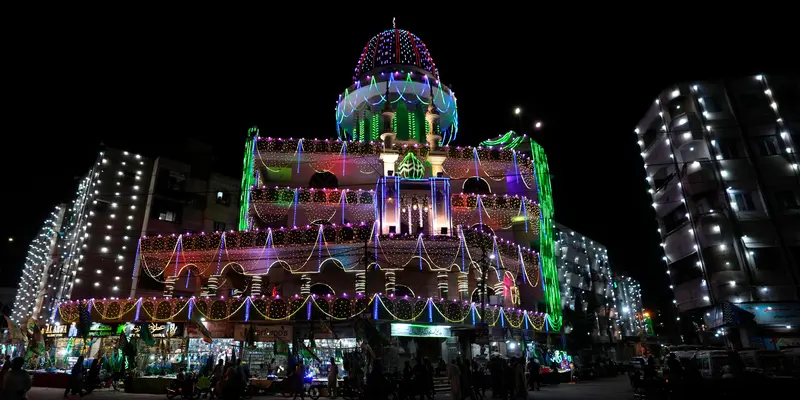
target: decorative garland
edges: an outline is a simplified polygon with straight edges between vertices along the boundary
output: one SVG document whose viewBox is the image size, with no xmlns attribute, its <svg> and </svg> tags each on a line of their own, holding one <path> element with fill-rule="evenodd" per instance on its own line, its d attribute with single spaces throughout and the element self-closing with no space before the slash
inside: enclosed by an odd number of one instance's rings
<svg viewBox="0 0 800 400">
<path fill-rule="evenodd" d="M 252 322 L 265 321 L 300 321 L 330 319 L 344 321 L 366 313 L 370 314 L 374 320 L 426 323 L 444 323 L 466 325 L 474 325 L 480 321 L 480 303 L 432 298 L 387 296 L 379 293 L 368 296 L 359 295 L 325 296 L 310 295 L 303 297 L 255 296 L 224 298 L 195 297 L 189 298 L 148 298 L 109 300 L 105 299 L 83 300 L 87 304 L 91 304 L 92 320 L 105 323 L 124 322 L 187 322 L 192 320 L 192 314 L 197 313 L 208 321 Z M 486 323 L 490 326 L 541 331 L 545 327 L 546 314 L 537 312 L 493 306 L 486 306 Z M 58 311 L 61 323 L 68 324 L 79 321 L 79 300 L 60 304 Z"/>
</svg>

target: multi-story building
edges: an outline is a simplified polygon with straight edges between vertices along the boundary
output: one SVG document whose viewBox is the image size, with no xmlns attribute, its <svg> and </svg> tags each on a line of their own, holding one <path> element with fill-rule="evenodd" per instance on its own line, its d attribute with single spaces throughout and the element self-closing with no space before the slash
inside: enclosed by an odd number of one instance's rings
<svg viewBox="0 0 800 400">
<path fill-rule="evenodd" d="M 594 342 L 609 343 L 619 341 L 626 337 L 641 335 L 642 323 L 642 314 L 641 291 L 638 283 L 633 278 L 612 272 L 607 248 L 598 242 L 557 222 L 555 226 L 556 248 L 556 257 L 558 261 L 562 306 L 583 315 L 591 320 L 592 325 L 590 333 Z"/>
<path fill-rule="evenodd" d="M 658 221 L 667 273 L 670 277 L 678 311 L 693 316 L 692 321 L 708 329 L 722 327 L 724 318 L 714 318 L 720 305 L 730 302 L 755 313 L 755 319 L 764 330 L 742 336 L 797 334 L 797 326 L 792 326 L 785 318 L 770 319 L 756 310 L 772 309 L 776 302 L 797 301 L 800 288 L 800 172 L 797 149 L 800 132 L 800 82 L 797 77 L 758 75 L 734 79 L 688 82 L 669 87 L 660 93 L 635 128 Z"/>
<path fill-rule="evenodd" d="M 456 355 L 445 349 L 470 344 L 455 334 L 481 326 L 487 345 L 504 346 L 505 340 L 532 340 L 533 332 L 560 332 L 562 311 L 554 253 L 551 192 L 546 158 L 539 144 L 526 142 L 531 151 L 530 158 L 509 147 L 459 147 L 452 145 L 458 134 L 458 111 L 452 90 L 442 81 L 425 44 L 414 34 L 395 27 L 371 38 L 358 60 L 352 85 L 339 96 L 335 114 L 338 131 L 337 139 L 273 138 L 252 128 L 246 144 L 239 225 L 236 231 L 207 230 L 199 233 L 162 232 L 141 237 L 136 274 L 162 284 L 163 296 L 132 299 L 74 301 L 63 306 L 64 322 L 73 322 L 76 310 L 89 304 L 115 310 L 96 317 L 105 321 L 139 323 L 154 319 L 180 324 L 201 318 L 217 320 L 222 335 L 214 339 L 221 349 L 230 349 L 231 330 L 258 328 L 262 332 L 280 328 L 284 341 L 310 340 L 330 332 L 314 332 L 315 321 L 329 323 L 336 336 L 318 347 L 356 342 L 354 321 L 372 320 L 407 345 L 409 354 Z M 189 355 L 200 347 L 187 344 Z"/>
<path fill-rule="evenodd" d="M 80 183 L 72 204 L 59 206 L 32 244 L 22 277 L 21 286 L 31 288 L 19 291 L 15 318 L 22 318 L 30 315 L 48 320 L 59 303 L 72 298 L 115 298 L 133 296 L 139 289 L 146 294 L 156 277 L 142 278 L 137 260 L 139 236 L 151 230 L 180 233 L 230 229 L 238 220 L 238 180 L 207 172 L 203 168 L 161 157 L 151 160 L 140 155 L 108 147 L 100 152 L 95 163 Z M 163 281 L 157 285 L 159 294 L 163 289 Z"/>
<path fill-rule="evenodd" d="M 18 287 L 14 289 L 16 293 L 13 303 L 12 319 L 16 322 L 20 322 L 24 318 L 30 316 L 36 319 L 40 317 L 39 312 L 44 302 L 49 301 L 47 289 L 52 281 L 50 271 L 51 265 L 56 262 L 58 255 L 59 237 L 63 224 L 66 208 L 63 204 L 55 207 L 46 220 L 39 232 L 30 244 L 23 268 Z"/>
</svg>

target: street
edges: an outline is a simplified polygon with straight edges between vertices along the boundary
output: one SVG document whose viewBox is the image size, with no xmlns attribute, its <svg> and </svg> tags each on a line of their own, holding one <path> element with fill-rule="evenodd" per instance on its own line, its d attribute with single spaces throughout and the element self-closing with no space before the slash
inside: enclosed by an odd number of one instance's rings
<svg viewBox="0 0 800 400">
<path fill-rule="evenodd" d="M 544 387 L 540 392 L 529 392 L 529 399 L 535 400 L 566 399 L 582 399 L 603 400 L 632 399 L 633 395 L 627 376 L 622 375 L 614 378 L 606 378 L 593 381 L 586 381 L 575 385 L 566 384 Z M 112 399 L 119 400 L 166 400 L 166 395 L 129 394 L 110 391 L 97 391 L 85 397 L 85 399 L 108 400 Z M 29 400 L 63 400 L 63 389 L 33 388 L 28 394 Z M 451 400 L 450 393 L 443 393 L 436 396 L 436 400 Z M 266 400 L 281 399 L 285 397 L 264 396 L 253 398 Z M 74 395 L 71 399 L 78 399 Z"/>
</svg>

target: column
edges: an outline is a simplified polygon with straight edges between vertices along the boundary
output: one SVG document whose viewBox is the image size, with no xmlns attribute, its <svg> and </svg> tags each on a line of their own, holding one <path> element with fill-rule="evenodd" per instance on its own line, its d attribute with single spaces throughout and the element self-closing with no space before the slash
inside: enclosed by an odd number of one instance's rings
<svg viewBox="0 0 800 400">
<path fill-rule="evenodd" d="M 356 273 L 355 286 L 355 290 L 356 294 L 365 294 L 366 290 L 366 272 L 362 270 L 360 270 L 360 271 Z"/>
<path fill-rule="evenodd" d="M 262 295 L 262 286 L 263 280 L 262 276 L 260 276 L 256 275 L 251 277 L 252 280 L 251 285 L 251 295 L 254 296 L 258 296 Z"/>
<path fill-rule="evenodd" d="M 178 278 L 177 276 L 171 276 L 166 278 L 165 286 L 164 291 L 164 297 L 169 298 L 173 297 L 175 283 L 177 282 Z"/>
<path fill-rule="evenodd" d="M 469 294 L 469 287 L 468 283 L 469 281 L 469 277 L 468 273 L 462 273 L 460 272 L 458 276 L 458 289 L 460 300 L 465 301 L 471 301 Z"/>
<path fill-rule="evenodd" d="M 208 280 L 208 295 L 209 297 L 213 297 L 217 295 L 218 289 L 218 284 L 220 276 L 221 275 L 211 275 Z"/>
<path fill-rule="evenodd" d="M 301 296 L 308 296 L 310 293 L 311 281 L 311 277 L 307 274 L 303 274 L 300 279 L 301 280 L 300 293 Z"/>
<path fill-rule="evenodd" d="M 388 296 L 395 294 L 396 288 L 396 276 L 394 271 L 390 271 L 386 270 L 385 273 L 385 294 Z"/>
<path fill-rule="evenodd" d="M 437 286 L 439 297 L 444 299 L 448 299 L 448 278 L 447 271 L 438 271 L 437 278 Z"/>
</svg>

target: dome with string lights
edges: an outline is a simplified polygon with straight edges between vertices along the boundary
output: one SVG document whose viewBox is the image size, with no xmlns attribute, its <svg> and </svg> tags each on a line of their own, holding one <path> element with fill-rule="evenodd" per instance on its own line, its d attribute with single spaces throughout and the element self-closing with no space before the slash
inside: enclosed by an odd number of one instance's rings
<svg viewBox="0 0 800 400">
<path fill-rule="evenodd" d="M 438 71 L 427 47 L 419 37 L 408 31 L 396 28 L 381 32 L 370 39 L 364 49 L 355 68 L 354 79 L 355 81 L 371 71 L 384 66 L 399 65 L 414 66 L 430 73 L 433 78 L 439 79 Z"/>
</svg>

